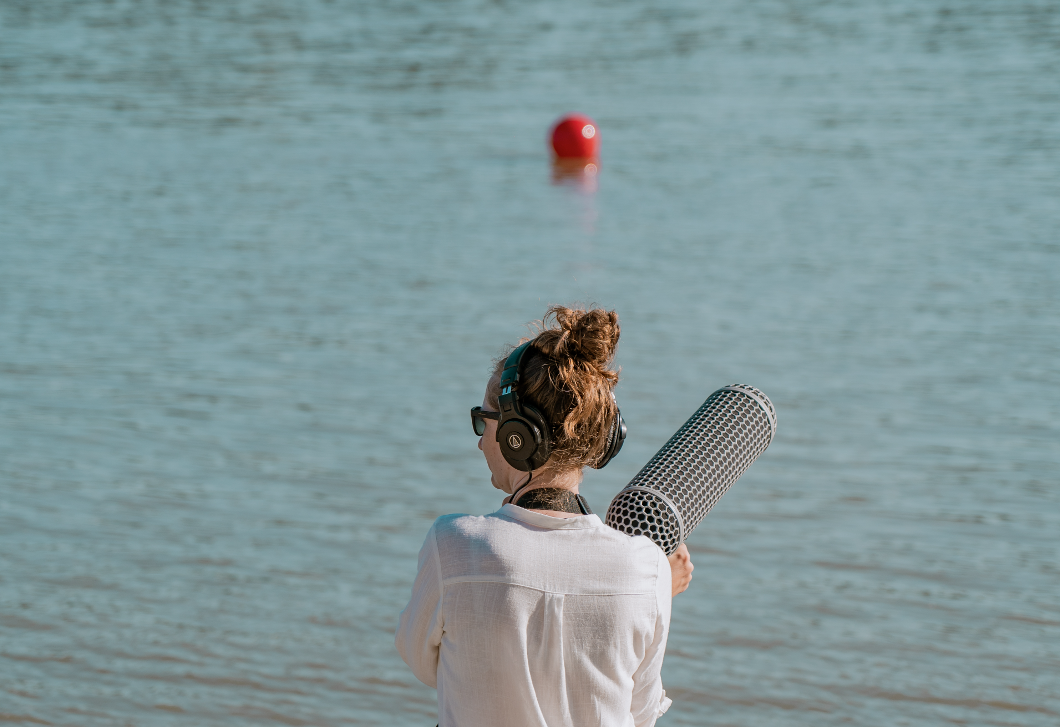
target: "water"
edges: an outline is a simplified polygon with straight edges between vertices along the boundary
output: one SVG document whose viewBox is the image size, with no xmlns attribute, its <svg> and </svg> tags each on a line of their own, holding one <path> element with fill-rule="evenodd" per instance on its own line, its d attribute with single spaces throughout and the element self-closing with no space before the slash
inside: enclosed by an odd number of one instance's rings
<svg viewBox="0 0 1060 727">
<path fill-rule="evenodd" d="M 414 680 L 391 646 L 424 532 L 439 513 L 492 511 L 498 504 L 467 421 L 493 357 L 551 302 L 587 301 L 618 308 L 622 321 L 620 402 L 632 435 L 610 467 L 587 475 L 584 491 L 598 511 L 714 388 L 738 380 L 764 389 L 779 409 L 778 438 L 690 538 L 696 580 L 676 602 L 664 680 L 675 704 L 660 725 L 1054 725 L 1060 717 L 1060 491 L 1060 176 L 1060 8 L 1053 2 L 812 2 L 514 3 L 500 2 L 2 3 L 0 18 L 0 722 L 66 725 L 434 725 L 434 693 Z M 543 140 L 549 123 L 569 109 L 595 116 L 604 148 L 597 193 L 553 183 Z"/>
</svg>

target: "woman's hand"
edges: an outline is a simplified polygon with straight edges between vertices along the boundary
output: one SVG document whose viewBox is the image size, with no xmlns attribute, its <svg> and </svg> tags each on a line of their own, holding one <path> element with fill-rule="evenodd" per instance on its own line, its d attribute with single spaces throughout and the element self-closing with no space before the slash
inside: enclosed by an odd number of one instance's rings
<svg viewBox="0 0 1060 727">
<path fill-rule="evenodd" d="M 685 591 L 688 587 L 692 578 L 692 573 L 694 569 L 687 547 L 682 543 L 679 547 L 668 559 L 670 564 L 672 575 L 672 596 L 675 596 Z"/>
</svg>

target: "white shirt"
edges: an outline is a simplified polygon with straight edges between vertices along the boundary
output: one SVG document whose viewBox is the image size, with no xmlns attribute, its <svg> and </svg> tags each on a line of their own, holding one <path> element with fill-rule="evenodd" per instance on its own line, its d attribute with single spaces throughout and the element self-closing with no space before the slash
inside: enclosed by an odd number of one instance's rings
<svg viewBox="0 0 1060 727">
<path fill-rule="evenodd" d="M 608 527 L 595 515 L 559 519 L 507 504 L 488 516 L 448 515 L 437 520 L 424 540 L 411 600 L 401 615 L 395 646 L 419 680 L 438 690 L 440 727 L 650 727 L 671 704 L 662 687 L 660 675 L 671 613 L 671 570 L 664 552 L 645 536 L 631 537 Z"/>
</svg>

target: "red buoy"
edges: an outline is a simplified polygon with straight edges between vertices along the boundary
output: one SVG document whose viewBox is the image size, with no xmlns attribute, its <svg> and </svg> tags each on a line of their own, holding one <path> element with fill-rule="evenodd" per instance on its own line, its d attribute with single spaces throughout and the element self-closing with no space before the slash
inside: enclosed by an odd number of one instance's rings
<svg viewBox="0 0 1060 727">
<path fill-rule="evenodd" d="M 598 156 L 600 135 L 596 123 L 589 117 L 578 114 L 572 114 L 564 117 L 558 121 L 552 129 L 551 138 L 552 147 L 557 157 L 562 158 L 594 158 Z"/>
</svg>

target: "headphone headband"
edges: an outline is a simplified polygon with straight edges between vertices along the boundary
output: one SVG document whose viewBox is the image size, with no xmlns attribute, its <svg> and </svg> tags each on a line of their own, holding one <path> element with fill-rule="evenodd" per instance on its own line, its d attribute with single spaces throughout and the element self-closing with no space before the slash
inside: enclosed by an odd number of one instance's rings
<svg viewBox="0 0 1060 727">
<path fill-rule="evenodd" d="M 532 343 L 528 341 L 513 350 L 506 360 L 502 372 L 500 386 L 500 402 L 502 414 L 518 406 L 518 387 L 522 361 Z"/>
</svg>

